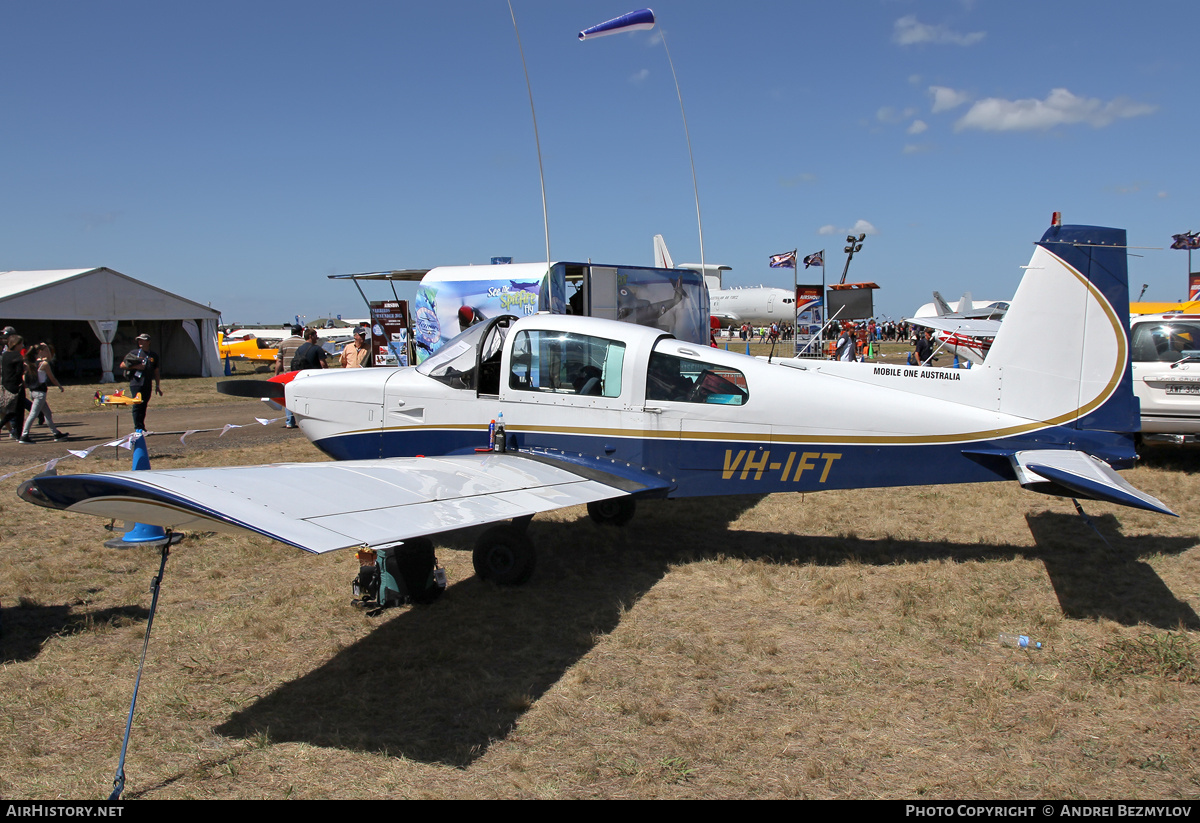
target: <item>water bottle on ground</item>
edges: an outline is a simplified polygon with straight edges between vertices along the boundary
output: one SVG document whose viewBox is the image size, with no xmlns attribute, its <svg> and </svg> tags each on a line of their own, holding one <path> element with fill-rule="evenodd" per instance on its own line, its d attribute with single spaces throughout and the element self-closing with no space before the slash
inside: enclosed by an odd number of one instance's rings
<svg viewBox="0 0 1200 823">
<path fill-rule="evenodd" d="M 1028 636 L 1001 632 L 999 638 L 1001 645 L 1020 648 L 1027 648 L 1042 649 L 1042 642 L 1031 641 Z"/>
</svg>

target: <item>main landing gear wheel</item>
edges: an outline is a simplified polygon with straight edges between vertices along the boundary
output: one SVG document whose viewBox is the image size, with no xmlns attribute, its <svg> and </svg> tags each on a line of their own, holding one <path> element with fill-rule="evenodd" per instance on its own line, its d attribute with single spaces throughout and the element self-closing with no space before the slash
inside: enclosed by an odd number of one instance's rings
<svg viewBox="0 0 1200 823">
<path fill-rule="evenodd" d="M 528 581 L 534 570 L 536 554 L 531 542 L 521 527 L 507 524 L 493 527 L 484 532 L 477 541 L 473 554 L 473 564 L 477 577 L 504 585 L 519 585 Z"/>
<path fill-rule="evenodd" d="M 594 522 L 602 525 L 625 526 L 633 517 L 636 510 L 636 500 L 626 496 L 588 503 L 587 508 L 588 514 Z"/>
</svg>

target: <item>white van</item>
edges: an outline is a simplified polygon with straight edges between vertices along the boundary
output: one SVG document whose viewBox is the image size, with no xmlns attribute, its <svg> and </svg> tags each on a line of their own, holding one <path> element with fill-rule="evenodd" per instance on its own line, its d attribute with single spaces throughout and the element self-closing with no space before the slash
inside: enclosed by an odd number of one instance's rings
<svg viewBox="0 0 1200 823">
<path fill-rule="evenodd" d="M 1200 314 L 1163 313 L 1131 317 L 1131 351 L 1134 391 L 1140 401 L 1143 439 L 1181 443 L 1194 442 L 1200 437 Z"/>
</svg>

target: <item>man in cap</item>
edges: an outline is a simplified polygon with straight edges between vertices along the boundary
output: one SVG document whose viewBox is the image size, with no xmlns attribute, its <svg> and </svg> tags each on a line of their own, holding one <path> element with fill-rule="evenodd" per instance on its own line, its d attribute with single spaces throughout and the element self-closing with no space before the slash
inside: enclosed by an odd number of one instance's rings
<svg viewBox="0 0 1200 823">
<path fill-rule="evenodd" d="M 362 368 L 370 366 L 370 357 L 371 353 L 366 338 L 367 330 L 360 327 L 354 329 L 352 342 L 345 345 L 339 357 L 341 366 L 345 368 Z"/>
<path fill-rule="evenodd" d="M 123 359 L 122 365 L 130 382 L 129 392 L 131 397 L 141 394 L 141 401 L 131 406 L 135 430 L 146 431 L 145 422 L 146 411 L 150 398 L 150 383 L 153 382 L 155 393 L 161 396 L 160 369 L 160 356 L 150 349 L 150 336 L 144 333 L 137 336 L 137 348 L 130 351 Z"/>
</svg>

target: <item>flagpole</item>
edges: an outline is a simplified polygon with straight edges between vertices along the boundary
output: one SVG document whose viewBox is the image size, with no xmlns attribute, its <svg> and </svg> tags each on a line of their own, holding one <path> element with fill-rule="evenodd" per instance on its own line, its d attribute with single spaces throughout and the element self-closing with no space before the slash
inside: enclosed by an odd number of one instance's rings
<svg viewBox="0 0 1200 823">
<path fill-rule="evenodd" d="M 579 32 L 579 39 L 584 40 L 624 32 L 639 30 L 648 30 L 655 27 L 656 23 L 655 15 L 651 9 L 641 9 L 625 14 Z M 706 263 L 698 188 L 692 145 L 679 83 L 664 32 L 659 25 L 659 33 L 673 78 L 681 111 L 693 182 L 694 197 L 696 206 L 702 273 L 706 268 Z"/>
<path fill-rule="evenodd" d="M 798 253 L 798 246 L 792 254 L 797 259 L 797 263 L 793 268 L 793 289 L 792 293 L 793 299 L 793 322 L 792 326 L 793 340 L 793 351 L 796 352 L 797 330 L 799 318 L 798 277 L 799 268 Z"/>
<path fill-rule="evenodd" d="M 698 227 L 702 272 L 706 271 L 704 246 L 701 213 L 694 159 L 682 96 L 675 69 L 666 41 L 665 33 L 660 24 L 659 32 L 673 77 L 680 106 L 692 175 Z"/>
<path fill-rule="evenodd" d="M 821 297 L 822 313 L 824 317 L 828 318 L 828 305 L 826 297 L 826 271 L 825 267 L 826 249 L 823 248 L 821 252 L 822 284 L 820 299 Z M 824 324 L 821 331 L 822 337 L 824 332 Z M 824 353 L 822 340 L 822 344 L 821 352 Z"/>
</svg>

